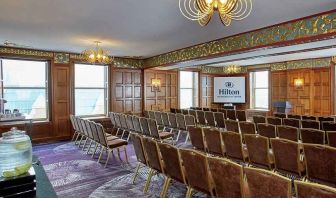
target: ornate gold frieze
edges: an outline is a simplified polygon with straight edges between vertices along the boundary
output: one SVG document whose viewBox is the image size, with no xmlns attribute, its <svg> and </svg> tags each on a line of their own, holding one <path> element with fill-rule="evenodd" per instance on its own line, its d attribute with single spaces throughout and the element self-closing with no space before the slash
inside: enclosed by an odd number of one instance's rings
<svg viewBox="0 0 336 198">
<path fill-rule="evenodd" d="M 0 47 L 0 53 L 3 54 L 10 54 L 15 55 L 30 56 L 47 57 L 53 57 L 53 52 L 43 51 L 30 49 L 18 48 L 4 47 Z"/>
<path fill-rule="evenodd" d="M 317 59 L 310 59 L 300 60 L 290 61 L 278 63 L 274 63 L 270 64 L 271 66 L 271 71 L 279 71 L 297 69 L 315 68 L 324 67 L 329 67 L 331 62 L 331 58 L 321 58 Z"/>
<path fill-rule="evenodd" d="M 54 53 L 54 63 L 59 64 L 69 64 L 70 62 L 70 57 L 69 53 Z"/>
<path fill-rule="evenodd" d="M 336 11 L 333 12 L 296 21 L 278 25 L 247 33 L 224 38 L 206 43 L 201 44 L 163 54 L 149 58 L 145 60 L 145 65 L 149 67 L 170 64 L 190 60 L 218 54 L 231 52 L 237 50 L 248 49 L 256 47 L 274 44 L 281 42 L 287 42 L 310 37 L 332 33 L 336 33 Z"/>
<path fill-rule="evenodd" d="M 198 69 L 202 72 L 200 73 L 211 74 L 221 74 L 226 75 L 226 74 L 228 75 L 233 73 L 227 72 L 229 71 L 225 69 L 225 66 L 221 67 L 204 66 L 197 66 L 197 70 Z M 247 73 L 247 67 L 245 66 L 241 66 L 240 69 L 240 71 L 234 74 L 240 74 Z"/>
</svg>

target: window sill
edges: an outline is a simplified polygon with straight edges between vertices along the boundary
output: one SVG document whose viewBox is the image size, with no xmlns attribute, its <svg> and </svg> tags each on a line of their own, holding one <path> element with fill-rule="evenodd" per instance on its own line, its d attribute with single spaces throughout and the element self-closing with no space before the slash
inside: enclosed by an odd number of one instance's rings
<svg viewBox="0 0 336 198">
<path fill-rule="evenodd" d="M 260 109 L 257 108 L 255 109 L 247 109 L 247 111 L 256 111 L 267 112 L 271 111 L 268 109 L 262 109 L 258 108 Z"/>
</svg>

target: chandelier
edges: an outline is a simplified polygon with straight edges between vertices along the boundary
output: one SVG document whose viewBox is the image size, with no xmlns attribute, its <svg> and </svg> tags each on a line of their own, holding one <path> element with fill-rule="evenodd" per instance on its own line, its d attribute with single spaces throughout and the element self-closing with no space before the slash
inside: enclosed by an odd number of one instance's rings
<svg viewBox="0 0 336 198">
<path fill-rule="evenodd" d="M 108 51 L 103 50 L 103 49 L 98 45 L 102 43 L 99 41 L 95 41 L 95 48 L 87 49 L 82 52 L 82 58 L 87 62 L 94 64 L 96 63 L 101 64 L 109 64 L 113 62 L 114 58 L 115 57 L 110 57 Z"/>
<path fill-rule="evenodd" d="M 241 67 L 237 65 L 228 65 L 230 66 L 225 66 L 223 67 L 224 73 L 229 74 L 233 74 L 240 73 L 241 71 Z"/>
<path fill-rule="evenodd" d="M 207 25 L 211 19 L 215 11 L 218 11 L 218 13 L 222 22 L 225 26 L 229 26 L 233 20 L 241 20 L 247 17 L 251 13 L 252 7 L 252 0 L 179 0 L 179 6 L 180 10 L 184 17 L 188 19 L 193 21 L 197 21 L 202 26 Z"/>
</svg>

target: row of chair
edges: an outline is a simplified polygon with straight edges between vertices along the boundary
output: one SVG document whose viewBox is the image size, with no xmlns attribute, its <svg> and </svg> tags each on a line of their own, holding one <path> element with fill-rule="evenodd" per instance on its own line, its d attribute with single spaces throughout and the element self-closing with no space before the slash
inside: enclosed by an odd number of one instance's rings
<svg viewBox="0 0 336 198">
<path fill-rule="evenodd" d="M 107 164 L 113 149 L 117 149 L 119 158 L 120 158 L 120 151 L 119 149 L 123 147 L 125 154 L 126 161 L 128 161 L 127 153 L 126 149 L 127 141 L 121 139 L 108 133 L 106 133 L 104 127 L 100 124 L 89 120 L 85 120 L 81 118 L 77 117 L 73 115 L 70 115 L 70 119 L 74 132 L 72 139 L 80 148 L 83 140 L 84 142 L 82 147 L 82 151 L 86 149 L 86 143 L 90 143 L 87 149 L 87 155 L 91 151 L 91 147 L 94 146 L 94 150 L 92 153 L 92 159 L 96 153 L 97 149 L 100 147 L 98 162 L 100 161 L 105 150 L 108 154 L 107 158 L 105 162 L 105 168 Z"/>
<path fill-rule="evenodd" d="M 192 197 L 193 191 L 200 191 L 212 197 L 262 197 L 266 198 L 277 197 L 281 197 L 292 198 L 292 189 L 291 180 L 273 172 L 256 168 L 246 167 L 226 159 L 217 157 L 208 156 L 195 150 L 187 149 L 180 149 L 172 145 L 158 142 L 150 138 L 143 137 L 136 134 L 131 134 L 131 137 L 138 163 L 133 179 L 134 184 L 140 168 L 142 165 L 149 168 L 147 180 L 143 191 L 147 193 L 150 185 L 151 179 L 155 173 L 165 176 L 165 181 L 162 187 L 161 197 L 166 197 L 170 184 L 174 181 L 184 184 L 187 186 L 186 198 Z M 295 181 L 296 193 L 296 197 L 326 197 L 336 197 L 336 189 L 326 186 L 307 182 Z"/>
<path fill-rule="evenodd" d="M 190 139 L 193 146 L 197 150 L 214 155 L 224 157 L 244 163 L 248 162 L 251 165 L 274 170 L 285 175 L 300 177 L 301 178 L 306 173 L 308 179 L 312 181 L 318 181 L 332 186 L 336 186 L 336 173 L 334 170 L 336 162 L 336 148 L 322 145 L 312 144 L 302 144 L 289 140 L 278 138 L 268 138 L 255 134 L 246 134 L 243 136 L 234 132 L 220 132 L 219 130 L 215 129 L 196 127 L 192 127 L 189 129 Z M 245 146 L 243 143 L 243 137 L 244 138 Z"/>
<path fill-rule="evenodd" d="M 336 124 L 334 120 L 333 119 L 335 118 L 328 117 L 324 117 L 323 120 L 304 120 L 293 118 L 287 118 L 271 117 L 257 116 L 253 116 L 253 122 L 257 124 L 260 123 L 266 123 L 276 125 L 285 125 L 294 127 L 299 128 L 309 128 L 320 129 L 326 131 L 336 131 Z"/>
<path fill-rule="evenodd" d="M 322 121 L 335 121 L 335 117 L 327 116 L 319 116 L 303 115 L 292 114 L 280 113 L 274 113 L 274 117 L 283 118 L 292 118 L 301 120 L 305 120 Z"/>
</svg>

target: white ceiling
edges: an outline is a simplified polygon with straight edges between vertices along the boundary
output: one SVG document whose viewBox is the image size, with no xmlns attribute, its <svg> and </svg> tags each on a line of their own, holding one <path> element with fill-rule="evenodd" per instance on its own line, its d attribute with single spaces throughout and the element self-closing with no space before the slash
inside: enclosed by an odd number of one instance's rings
<svg viewBox="0 0 336 198">
<path fill-rule="evenodd" d="M 213 18 L 207 27 L 201 27 L 196 23 L 188 20 L 179 13 L 178 0 L 1 0 L 0 13 L 0 44 L 6 40 L 33 48 L 40 49 L 73 52 L 80 52 L 91 45 L 96 40 L 102 41 L 105 48 L 109 49 L 112 54 L 118 56 L 141 56 L 148 57 L 189 46 L 243 32 L 302 17 L 334 9 L 336 8 L 336 0 L 253 0 L 254 8 L 250 16 L 242 21 L 234 21 L 232 25 L 228 27 L 223 26 L 217 17 Z"/>
</svg>

